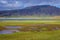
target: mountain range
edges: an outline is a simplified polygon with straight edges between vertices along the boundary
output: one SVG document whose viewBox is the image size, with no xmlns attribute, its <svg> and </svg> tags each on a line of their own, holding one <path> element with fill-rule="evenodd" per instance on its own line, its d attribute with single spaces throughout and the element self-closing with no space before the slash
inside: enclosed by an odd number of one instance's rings
<svg viewBox="0 0 60 40">
<path fill-rule="evenodd" d="M 0 11 L 0 17 L 4 17 L 13 16 L 60 16 L 60 8 L 54 6 L 46 5 L 39 5 L 35 6 L 27 7 L 23 9 L 10 10 L 8 10 Z"/>
</svg>

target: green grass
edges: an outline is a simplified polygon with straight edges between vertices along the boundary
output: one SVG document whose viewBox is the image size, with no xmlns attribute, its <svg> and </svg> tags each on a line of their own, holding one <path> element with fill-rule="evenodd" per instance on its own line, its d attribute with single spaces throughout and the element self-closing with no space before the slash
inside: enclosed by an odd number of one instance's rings
<svg viewBox="0 0 60 40">
<path fill-rule="evenodd" d="M 0 40 L 60 40 L 60 30 L 56 30 L 54 31 L 48 31 L 36 32 L 22 32 L 10 34 L 0 34 Z M 60 24 L 60 21 L 3 21 L 1 22 L 0 20 L 0 24 L 1 28 L 3 26 L 8 26 L 6 25 L 10 26 L 8 25 L 12 26 L 13 25 L 14 26 L 18 25 L 22 25 L 26 26 L 24 25 L 37 24 Z"/>
<path fill-rule="evenodd" d="M 0 21 L 0 26 L 12 25 L 16 26 L 17 25 L 21 25 L 32 24 L 60 24 L 60 21 L 56 20 L 47 21 L 49 20 L 45 21 L 47 20 L 24 20 L 20 21 L 16 20 L 9 21 L 11 20 L 7 21 Z"/>
<path fill-rule="evenodd" d="M 60 40 L 60 30 L 58 30 L 54 31 L 44 32 L 23 32 L 11 34 L 0 34 L 0 40 Z"/>
</svg>

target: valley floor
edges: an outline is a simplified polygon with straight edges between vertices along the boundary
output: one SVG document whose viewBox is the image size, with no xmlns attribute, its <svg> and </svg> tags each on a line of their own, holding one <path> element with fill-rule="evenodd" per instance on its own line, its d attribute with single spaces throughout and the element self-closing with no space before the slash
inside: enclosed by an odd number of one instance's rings
<svg viewBox="0 0 60 40">
<path fill-rule="evenodd" d="M 60 21 L 58 21 L 56 20 L 54 21 L 54 20 L 51 20 L 51 21 L 45 21 L 43 20 L 43 21 L 40 20 L 40 21 L 38 20 L 17 21 L 16 19 L 15 21 L 11 21 L 9 20 L 9 21 L 0 21 L 0 27 L 4 27 L 4 26 L 24 26 L 24 27 L 31 27 L 32 26 L 33 27 L 33 26 L 37 28 L 37 27 L 40 27 L 40 24 L 44 24 L 44 26 L 43 26 L 45 28 L 46 25 L 45 24 L 47 24 L 48 28 L 51 27 L 51 31 L 48 31 L 48 30 L 46 31 L 44 28 L 43 31 L 40 31 L 40 32 L 34 32 L 34 31 L 26 31 L 25 33 L 24 31 L 21 32 L 13 33 L 12 34 L 0 34 L 0 40 L 60 40 Z M 59 30 L 52 30 L 52 28 L 56 28 L 57 27 L 59 28 Z M 25 28 L 23 30 L 25 30 Z M 39 25 L 39 26 L 38 26 Z M 49 29 L 50 30 L 50 29 Z M 45 31 L 44 31 L 45 30 Z"/>
</svg>

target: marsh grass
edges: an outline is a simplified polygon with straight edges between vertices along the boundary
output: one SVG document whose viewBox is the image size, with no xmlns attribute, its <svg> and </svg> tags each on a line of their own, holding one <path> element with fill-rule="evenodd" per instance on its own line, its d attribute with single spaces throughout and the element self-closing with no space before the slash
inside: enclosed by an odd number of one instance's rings
<svg viewBox="0 0 60 40">
<path fill-rule="evenodd" d="M 54 31 L 44 32 L 23 32 L 11 34 L 0 34 L 0 40 L 60 40 L 60 30 L 58 30 Z"/>
<path fill-rule="evenodd" d="M 0 31 L 4 30 L 5 29 L 7 28 L 0 26 Z"/>
<path fill-rule="evenodd" d="M 8 26 L 22 26 L 24 28 L 20 29 L 17 30 L 23 30 L 20 32 L 9 34 L 0 34 L 0 40 L 60 40 L 60 30 L 56 30 L 56 27 L 60 28 L 60 22 L 38 22 L 40 21 L 36 22 L 32 22 L 34 21 L 28 22 L 17 22 L 13 21 L 15 22 L 0 22 L 0 28 L 5 26 L 5 27 Z M 40 24 L 46 24 L 44 26 L 40 26 Z M 49 25 L 46 25 L 47 24 Z M 2 28 L 2 29 L 3 29 L 4 28 Z M 33 30 L 33 28 L 34 28 L 34 29 Z M 29 29 L 31 30 L 28 30 Z M 52 30 L 53 29 L 55 30 Z M 47 30 L 48 30 L 48 31 L 47 32 Z M 37 31 L 37 32 L 36 33 L 36 31 Z"/>
</svg>

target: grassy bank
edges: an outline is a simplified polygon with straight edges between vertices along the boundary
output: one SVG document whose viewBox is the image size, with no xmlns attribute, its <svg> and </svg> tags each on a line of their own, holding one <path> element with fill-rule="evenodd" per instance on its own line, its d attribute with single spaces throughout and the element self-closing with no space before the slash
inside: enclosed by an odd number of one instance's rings
<svg viewBox="0 0 60 40">
<path fill-rule="evenodd" d="M 23 32 L 11 34 L 0 34 L 0 40 L 60 40 L 60 30 L 58 30 L 54 31 L 44 32 Z"/>
</svg>

